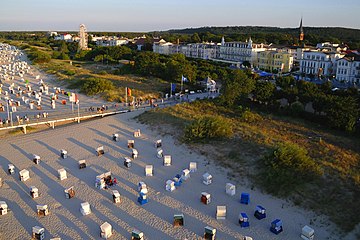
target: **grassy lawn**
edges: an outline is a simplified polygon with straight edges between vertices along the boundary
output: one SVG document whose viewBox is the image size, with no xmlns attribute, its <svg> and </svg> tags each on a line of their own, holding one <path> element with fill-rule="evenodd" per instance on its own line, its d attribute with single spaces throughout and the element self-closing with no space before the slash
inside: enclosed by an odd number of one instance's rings
<svg viewBox="0 0 360 240">
<path fill-rule="evenodd" d="M 92 78 L 110 80 L 116 88 L 110 91 L 106 91 L 100 95 L 107 101 L 125 102 L 125 87 L 128 87 L 132 89 L 132 96 L 138 98 L 149 99 L 153 97 L 157 98 L 162 97 L 162 92 L 167 92 L 170 87 L 169 83 L 158 78 L 148 77 L 146 78 L 133 75 L 117 75 L 113 74 L 116 69 L 122 65 L 108 65 L 100 63 L 76 61 L 72 61 L 72 65 L 69 60 L 52 59 L 47 63 L 40 63 L 35 65 L 49 74 L 53 75 L 58 83 L 73 89 L 79 89 L 87 79 Z M 48 47 L 30 46 L 41 52 L 44 52 L 51 55 L 53 51 Z M 29 44 L 17 41 L 11 41 L 10 44 L 19 47 L 27 45 Z"/>
<path fill-rule="evenodd" d="M 205 115 L 219 115 L 227 118 L 232 122 L 235 134 L 233 138 L 198 143 L 194 142 L 187 144 L 192 148 L 212 159 L 219 164 L 227 166 L 232 169 L 231 177 L 238 179 L 245 177 L 250 180 L 248 185 L 266 191 L 272 182 L 265 182 L 260 173 L 264 170 L 263 157 L 270 152 L 280 143 L 286 142 L 298 145 L 306 149 L 309 155 L 324 172 L 322 176 L 310 182 L 306 182 L 294 191 L 283 191 L 279 196 L 290 200 L 296 205 L 311 209 L 328 216 L 345 232 L 351 231 L 360 221 L 360 140 L 337 132 L 330 131 L 310 123 L 286 117 L 273 116 L 249 112 L 245 113 L 240 109 L 228 110 L 212 102 L 204 101 L 197 101 L 163 109 L 157 109 L 144 113 L 138 117 L 139 121 L 150 125 L 166 134 L 175 135 L 179 141 L 184 141 L 183 135 L 185 126 L 193 120 Z"/>
<path fill-rule="evenodd" d="M 79 88 L 83 82 L 90 78 L 96 78 L 110 80 L 116 88 L 109 92 L 102 94 L 105 100 L 114 101 L 122 101 L 125 96 L 125 87 L 128 87 L 132 89 L 132 96 L 141 97 L 145 99 L 153 97 L 162 97 L 160 91 L 166 91 L 169 87 L 167 82 L 157 78 L 147 78 L 131 75 L 118 75 L 110 74 L 114 71 L 114 67 L 100 64 L 75 61 L 70 65 L 68 60 L 58 60 L 52 59 L 51 62 L 41 65 L 41 68 L 45 70 L 49 74 L 55 75 L 58 80 L 67 84 L 71 88 Z"/>
</svg>

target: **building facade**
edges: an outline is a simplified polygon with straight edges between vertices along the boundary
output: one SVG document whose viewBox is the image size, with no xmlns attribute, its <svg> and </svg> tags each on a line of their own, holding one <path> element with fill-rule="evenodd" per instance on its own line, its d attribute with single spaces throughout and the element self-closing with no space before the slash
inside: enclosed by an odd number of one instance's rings
<svg viewBox="0 0 360 240">
<path fill-rule="evenodd" d="M 341 58 L 345 55 L 341 53 L 331 52 L 317 50 L 315 51 L 304 51 L 303 54 L 302 59 L 299 60 L 300 66 L 300 72 L 304 74 L 312 75 L 317 76 L 328 76 L 326 77 L 333 76 L 336 72 L 336 60 L 340 59 Z"/>
<path fill-rule="evenodd" d="M 217 44 L 211 43 L 191 43 L 193 44 L 188 44 L 181 48 L 181 53 L 182 53 L 187 57 L 198 58 L 207 60 L 214 59 L 216 58 L 217 54 L 219 48 Z"/>
<path fill-rule="evenodd" d="M 224 60 L 238 62 L 242 63 L 247 61 L 248 62 L 253 65 L 256 61 L 258 52 L 265 51 L 267 46 L 263 44 L 254 44 L 250 37 L 249 41 L 243 42 L 225 42 L 223 41 L 220 47 L 219 52 L 219 58 Z"/>
<path fill-rule="evenodd" d="M 175 53 L 179 52 L 178 47 L 179 46 L 172 43 L 163 41 L 159 41 L 161 42 L 154 42 L 153 45 L 153 52 L 156 53 L 167 55 L 175 54 Z"/>
<path fill-rule="evenodd" d="M 118 46 L 127 44 L 129 42 L 128 39 L 123 38 L 111 37 L 104 37 L 96 40 L 96 45 L 99 46 L 104 46 L 102 47 L 109 46 Z"/>
<path fill-rule="evenodd" d="M 337 60 L 336 63 L 336 78 L 337 80 L 346 82 L 351 83 L 360 84 L 360 55 L 350 55 Z"/>
<path fill-rule="evenodd" d="M 268 50 L 264 51 L 258 52 L 257 56 L 257 60 L 258 61 L 254 62 L 254 67 L 256 67 L 260 69 L 272 72 L 290 72 L 293 66 L 294 60 L 294 58 L 292 54 L 285 51 L 279 50 Z"/>
</svg>

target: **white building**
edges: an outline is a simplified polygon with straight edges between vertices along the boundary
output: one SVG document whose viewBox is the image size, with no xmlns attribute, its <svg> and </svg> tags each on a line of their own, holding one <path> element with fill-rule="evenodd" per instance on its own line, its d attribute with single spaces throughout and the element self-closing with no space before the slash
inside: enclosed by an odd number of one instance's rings
<svg viewBox="0 0 360 240">
<path fill-rule="evenodd" d="M 128 39 L 124 38 L 110 37 L 100 37 L 102 38 L 97 37 L 96 40 L 96 45 L 99 46 L 118 46 L 127 44 L 129 42 Z M 94 39 L 93 40 L 94 42 Z"/>
<path fill-rule="evenodd" d="M 359 84 L 360 82 L 360 55 L 353 54 L 349 54 L 343 58 L 337 60 L 336 63 L 336 78 L 337 80 Z"/>
<path fill-rule="evenodd" d="M 345 51 L 347 50 L 347 46 L 338 44 L 336 44 L 328 42 L 323 42 L 325 43 L 318 43 L 316 46 L 317 49 L 321 49 L 321 50 L 325 49 L 329 51 L 334 51 L 336 52 Z"/>
<path fill-rule="evenodd" d="M 59 34 L 54 37 L 54 40 L 61 40 L 69 42 L 73 41 L 72 40 L 72 35 L 67 33 L 63 34 Z"/>
<path fill-rule="evenodd" d="M 153 45 L 153 52 L 156 53 L 167 55 L 169 55 L 174 54 L 179 52 L 179 45 L 174 44 L 170 42 L 166 42 L 166 41 L 162 39 L 158 42 L 154 42 Z"/>
<path fill-rule="evenodd" d="M 305 51 L 304 50 L 302 59 L 299 60 L 300 64 L 300 72 L 306 74 L 310 74 L 319 76 L 322 75 L 326 76 L 330 76 L 336 73 L 336 60 L 340 59 L 340 58 L 344 57 L 344 54 L 333 52 L 323 51 L 317 50 L 315 51 Z"/>
<path fill-rule="evenodd" d="M 257 53 L 263 51 L 267 50 L 267 46 L 263 44 L 254 44 L 250 37 L 249 41 L 243 42 L 228 42 L 222 41 L 220 48 L 219 52 L 220 50 L 219 58 L 225 60 L 237 62 L 241 62 L 242 63 L 246 61 L 250 62 L 252 64 L 257 61 Z"/>
<path fill-rule="evenodd" d="M 181 49 L 181 53 L 183 53 L 186 57 L 199 58 L 207 60 L 214 59 L 216 58 L 219 47 L 217 44 L 213 43 L 191 43 L 193 44 L 188 44 L 182 47 Z"/>
<path fill-rule="evenodd" d="M 52 37 L 57 35 L 59 34 L 55 31 L 48 31 L 46 35 L 49 37 Z"/>
</svg>

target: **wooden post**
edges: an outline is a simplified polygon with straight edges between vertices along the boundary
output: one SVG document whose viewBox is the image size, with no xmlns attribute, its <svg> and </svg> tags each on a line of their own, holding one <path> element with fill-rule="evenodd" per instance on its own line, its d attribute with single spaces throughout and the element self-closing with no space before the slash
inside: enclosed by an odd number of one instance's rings
<svg viewBox="0 0 360 240">
<path fill-rule="evenodd" d="M 27 131 L 26 126 L 23 126 L 23 130 L 24 134 L 27 134 Z"/>
</svg>

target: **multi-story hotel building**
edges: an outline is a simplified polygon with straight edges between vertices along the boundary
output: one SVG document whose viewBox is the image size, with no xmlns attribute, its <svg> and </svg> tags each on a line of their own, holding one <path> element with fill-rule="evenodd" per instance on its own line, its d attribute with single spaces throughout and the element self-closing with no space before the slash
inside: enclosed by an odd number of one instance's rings
<svg viewBox="0 0 360 240">
<path fill-rule="evenodd" d="M 299 60 L 300 64 L 300 72 L 304 74 L 309 74 L 317 76 L 322 76 L 320 75 L 329 76 L 334 75 L 336 72 L 336 60 L 340 59 L 341 58 L 345 55 L 341 53 L 324 51 L 317 50 L 315 51 L 304 51 L 303 54 L 302 59 Z"/>
<path fill-rule="evenodd" d="M 219 57 L 220 59 L 229 61 L 238 62 L 242 63 L 246 61 L 253 65 L 256 61 L 257 57 L 257 53 L 266 50 L 267 46 L 263 44 L 254 44 L 250 37 L 249 40 L 245 42 L 226 42 L 223 40 L 219 50 L 220 52 Z"/>
<path fill-rule="evenodd" d="M 360 84 L 360 55 L 354 54 L 349 54 L 342 58 L 337 60 L 336 63 L 336 79 L 340 81 L 343 81 L 353 83 Z"/>
<path fill-rule="evenodd" d="M 272 72 L 272 71 L 283 72 L 290 72 L 293 66 L 294 60 L 294 58 L 292 54 L 282 50 L 268 50 L 264 51 L 258 52 L 257 56 L 257 60 L 258 61 L 254 62 L 254 67 L 259 67 L 257 68 L 261 69 Z"/>
</svg>

